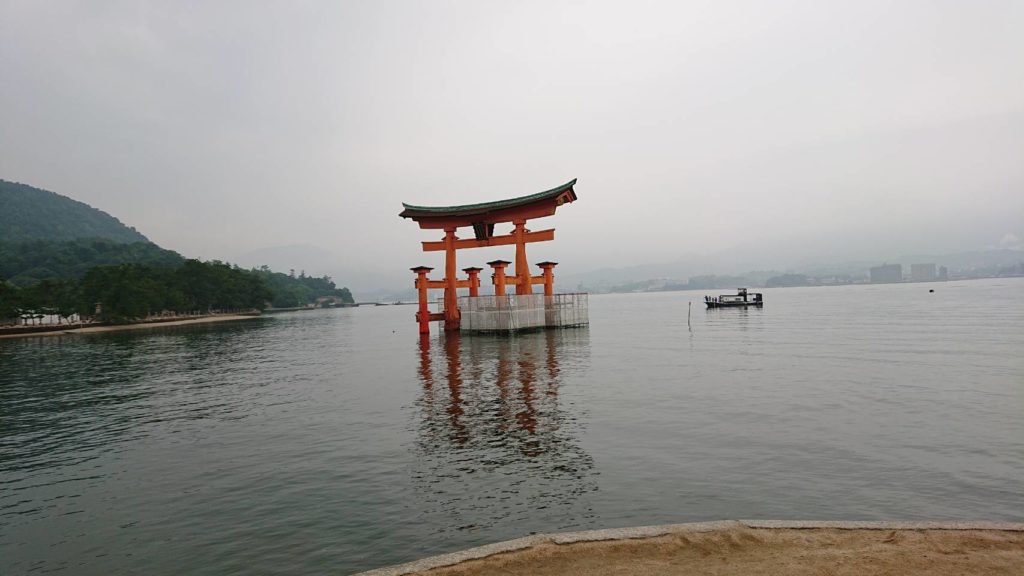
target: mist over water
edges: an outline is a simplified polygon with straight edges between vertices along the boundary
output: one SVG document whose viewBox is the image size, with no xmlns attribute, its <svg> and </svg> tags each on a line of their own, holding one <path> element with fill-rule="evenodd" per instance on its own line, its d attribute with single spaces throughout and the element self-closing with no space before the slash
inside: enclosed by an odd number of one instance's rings
<svg viewBox="0 0 1024 576">
<path fill-rule="evenodd" d="M 530 333 L 511 338 L 484 336 L 418 338 L 410 307 L 396 306 L 297 313 L 235 323 L 83 336 L 0 340 L 0 573 L 194 574 L 350 572 L 537 532 L 732 518 L 986 520 L 1024 521 L 1024 430 L 1024 278 L 983 281 L 766 290 L 764 309 L 705 311 L 698 292 L 591 296 L 590 328 Z"/>
</svg>

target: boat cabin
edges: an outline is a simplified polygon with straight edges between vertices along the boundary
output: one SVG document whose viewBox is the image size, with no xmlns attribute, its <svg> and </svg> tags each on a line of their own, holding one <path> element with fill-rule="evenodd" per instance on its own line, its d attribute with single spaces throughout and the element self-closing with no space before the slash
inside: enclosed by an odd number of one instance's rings
<svg viewBox="0 0 1024 576">
<path fill-rule="evenodd" d="M 705 296 L 705 302 L 708 308 L 729 307 L 763 306 L 763 297 L 761 293 L 748 293 L 747 288 L 738 288 L 736 294 L 732 295 L 722 295 L 715 297 Z"/>
</svg>

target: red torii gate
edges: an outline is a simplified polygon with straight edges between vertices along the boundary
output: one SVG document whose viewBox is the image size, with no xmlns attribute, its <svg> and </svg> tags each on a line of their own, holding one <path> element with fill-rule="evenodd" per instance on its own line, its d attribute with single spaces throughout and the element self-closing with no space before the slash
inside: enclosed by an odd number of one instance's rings
<svg viewBox="0 0 1024 576">
<path fill-rule="evenodd" d="M 539 276 L 530 276 L 526 253 L 526 243 L 554 240 L 554 228 L 533 232 L 526 228 L 527 220 L 554 215 L 559 206 L 576 200 L 574 180 L 553 189 L 527 196 L 485 203 L 443 207 L 428 207 L 405 204 L 399 216 L 417 221 L 421 229 L 441 229 L 446 233 L 442 241 L 422 242 L 424 252 L 441 251 L 446 252 L 444 280 L 429 280 L 426 275 L 433 269 L 425 266 L 411 268 L 417 275 L 416 284 L 419 294 L 419 310 L 417 314 L 420 333 L 429 333 L 429 320 L 445 319 L 445 330 L 459 330 L 460 316 L 457 303 L 457 288 L 469 288 L 471 297 L 478 295 L 480 268 L 465 268 L 468 278 L 464 280 L 457 279 L 456 251 L 460 249 L 507 245 L 516 245 L 515 276 L 506 276 L 504 269 L 510 262 L 498 260 L 489 263 L 494 270 L 495 295 L 504 296 L 504 285 L 516 285 L 516 294 L 532 294 L 532 284 L 544 284 L 547 296 L 553 294 L 553 261 L 537 264 L 545 271 Z M 430 314 L 427 306 L 427 291 L 431 288 L 444 288 L 444 313 Z M 494 236 L 495 224 L 510 222 L 514 227 L 511 234 Z M 475 236 L 471 239 L 461 239 L 456 236 L 456 229 L 471 226 Z"/>
</svg>

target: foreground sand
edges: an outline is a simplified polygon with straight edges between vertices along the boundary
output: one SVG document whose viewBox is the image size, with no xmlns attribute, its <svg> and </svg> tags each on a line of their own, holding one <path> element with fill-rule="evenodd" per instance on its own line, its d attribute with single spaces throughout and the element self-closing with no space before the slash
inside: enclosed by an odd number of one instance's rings
<svg viewBox="0 0 1024 576">
<path fill-rule="evenodd" d="M 461 561 L 453 565 L 420 570 L 411 565 L 373 571 L 382 574 L 421 574 L 433 576 L 522 575 L 718 575 L 823 575 L 836 576 L 873 574 L 950 576 L 955 575 L 1024 575 L 1024 531 L 1018 529 L 910 529 L 758 528 L 730 523 L 734 525 L 708 531 L 675 530 L 663 535 L 643 538 L 585 541 L 562 543 L 550 538 L 519 549 Z"/>
<path fill-rule="evenodd" d="M 260 315 L 214 315 L 170 321 L 98 326 L 90 326 L 79 328 L 70 328 L 66 330 L 59 330 L 13 334 L 0 334 L 0 339 L 11 338 L 42 337 L 112 332 L 196 324 L 240 320 L 247 320 L 261 317 Z"/>
</svg>

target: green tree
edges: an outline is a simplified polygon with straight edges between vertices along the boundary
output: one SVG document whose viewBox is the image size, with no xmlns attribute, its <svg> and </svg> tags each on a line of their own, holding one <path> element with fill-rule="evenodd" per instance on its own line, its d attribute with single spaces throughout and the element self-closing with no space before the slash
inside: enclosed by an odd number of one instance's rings
<svg viewBox="0 0 1024 576">
<path fill-rule="evenodd" d="M 20 290 L 0 276 L 0 323 L 10 322 L 18 317 L 20 309 Z"/>
</svg>

